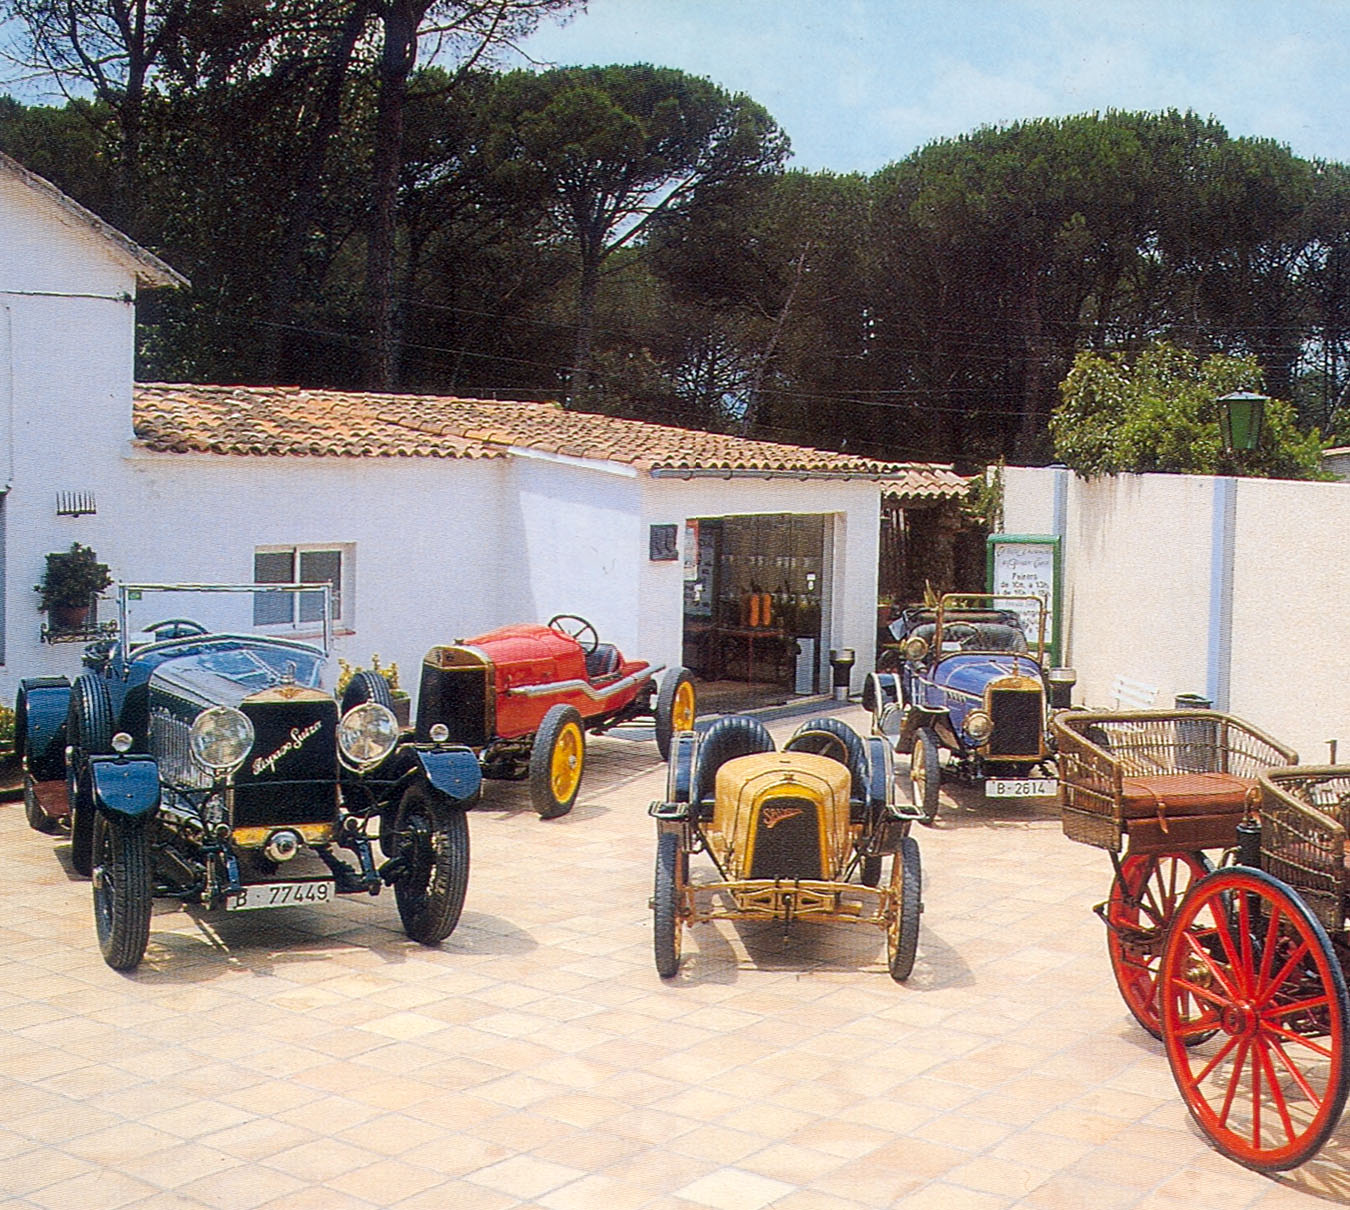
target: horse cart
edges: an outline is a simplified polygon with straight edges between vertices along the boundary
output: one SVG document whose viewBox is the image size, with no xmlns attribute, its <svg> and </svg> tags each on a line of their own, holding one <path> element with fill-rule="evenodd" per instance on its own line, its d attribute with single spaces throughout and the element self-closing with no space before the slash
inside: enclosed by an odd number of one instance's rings
<svg viewBox="0 0 1350 1210">
<path fill-rule="evenodd" d="M 1179 710 L 1129 713 L 1069 712 L 1056 716 L 1062 819 L 1068 837 L 1109 850 L 1115 872 L 1108 900 L 1097 908 L 1108 927 L 1108 948 L 1117 983 L 1130 1011 L 1145 1029 L 1162 1040 L 1176 1084 L 1196 1124 L 1222 1154 L 1250 1168 L 1269 1172 L 1293 1168 L 1316 1154 L 1338 1123 L 1350 1083 L 1344 1041 L 1350 1010 L 1346 989 L 1350 942 L 1346 929 L 1347 825 L 1350 821 L 1350 766 L 1298 766 L 1295 752 L 1233 716 L 1213 711 Z M 1210 853 L 1222 855 L 1219 869 L 1211 865 Z"/>
</svg>

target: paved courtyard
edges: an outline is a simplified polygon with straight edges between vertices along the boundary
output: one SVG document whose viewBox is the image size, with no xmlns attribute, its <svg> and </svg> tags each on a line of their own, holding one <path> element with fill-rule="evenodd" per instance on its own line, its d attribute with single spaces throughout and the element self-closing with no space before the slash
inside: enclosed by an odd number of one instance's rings
<svg viewBox="0 0 1350 1210">
<path fill-rule="evenodd" d="M 645 808 L 665 785 L 652 745 L 609 736 L 594 742 L 579 806 L 564 820 L 539 821 L 521 783 L 490 782 L 470 824 L 474 859 L 464 919 L 439 951 L 405 940 L 390 896 L 220 919 L 157 906 L 146 963 L 131 977 L 107 970 L 94 942 L 88 883 L 70 874 L 66 842 L 29 831 L 19 803 L 0 806 L 0 1199 L 7 1208 L 178 1210 L 510 1210 L 874 1210 L 894 1206 L 940 1210 L 1307 1207 L 1350 1201 L 1350 1119 L 1314 1162 L 1281 1177 L 1258 1176 L 1216 1156 L 1197 1133 L 1175 1092 L 1161 1047 L 1134 1025 L 1114 989 L 1093 904 L 1105 895 L 1107 856 L 1063 839 L 1051 803 L 1007 803 L 991 809 L 947 794 L 938 827 L 920 831 L 926 901 L 915 973 L 903 987 L 886 976 L 881 932 L 844 926 L 704 926 L 689 933 L 680 977 L 664 984 L 652 967 L 650 911 L 654 830 Z M 866 716 L 852 707 L 839 714 L 861 728 Z M 782 738 L 799 719 L 772 725 Z"/>
</svg>

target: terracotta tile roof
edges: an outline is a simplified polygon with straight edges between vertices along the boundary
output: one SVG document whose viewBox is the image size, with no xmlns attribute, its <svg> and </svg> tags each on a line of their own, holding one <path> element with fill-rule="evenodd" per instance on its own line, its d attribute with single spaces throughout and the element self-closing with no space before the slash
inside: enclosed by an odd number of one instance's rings
<svg viewBox="0 0 1350 1210">
<path fill-rule="evenodd" d="M 913 464 L 899 475 L 886 477 L 881 484 L 883 494 L 912 499 L 933 499 L 959 497 L 964 496 L 971 480 L 956 473 L 949 465 L 935 464 Z"/>
<path fill-rule="evenodd" d="M 964 491 L 965 481 L 945 467 L 893 462 L 566 410 L 556 403 L 498 401 L 278 387 L 141 384 L 134 391 L 135 436 L 148 448 L 159 451 L 259 455 L 485 458 L 510 456 L 513 450 L 609 461 L 667 475 L 748 472 L 863 478 L 913 484 L 928 493 Z"/>
</svg>

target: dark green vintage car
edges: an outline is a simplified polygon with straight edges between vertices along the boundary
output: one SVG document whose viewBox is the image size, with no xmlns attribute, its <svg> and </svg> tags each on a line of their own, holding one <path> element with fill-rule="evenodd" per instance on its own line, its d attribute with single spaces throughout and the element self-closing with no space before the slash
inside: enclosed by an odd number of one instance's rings
<svg viewBox="0 0 1350 1210">
<path fill-rule="evenodd" d="M 477 801 L 481 776 L 474 752 L 434 734 L 419 744 L 398 728 L 384 677 L 359 671 L 338 701 L 325 687 L 329 610 L 326 585 L 124 585 L 119 591 L 119 635 L 86 648 L 85 670 L 72 684 L 65 677 L 25 679 L 18 694 L 16 727 L 29 824 L 41 832 L 69 831 L 74 870 L 92 877 L 96 928 L 104 958 L 114 969 L 134 969 L 147 949 L 153 898 L 166 897 L 228 912 L 328 903 L 340 895 L 373 895 L 392 885 L 405 932 L 411 939 L 433 946 L 452 933 L 468 887 L 469 841 L 465 810 Z M 256 622 L 255 628 L 217 631 L 186 617 L 167 617 L 132 631 L 128 608 L 162 596 L 177 605 L 183 595 L 201 602 L 202 615 Z M 318 645 L 279 634 L 276 593 L 314 602 L 284 616 L 316 618 L 323 637 Z"/>
</svg>

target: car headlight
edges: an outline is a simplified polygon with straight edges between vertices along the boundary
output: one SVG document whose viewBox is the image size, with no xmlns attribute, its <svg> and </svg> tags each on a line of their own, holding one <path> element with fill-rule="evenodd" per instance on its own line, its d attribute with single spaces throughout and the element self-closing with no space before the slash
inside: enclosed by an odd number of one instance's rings
<svg viewBox="0 0 1350 1210">
<path fill-rule="evenodd" d="M 977 710 L 969 713 L 966 717 L 964 724 L 964 729 L 968 736 L 979 744 L 985 743 L 992 734 L 994 727 L 992 718 L 986 713 Z"/>
<path fill-rule="evenodd" d="M 929 648 L 928 642 L 924 638 L 912 637 L 904 643 L 903 652 L 906 659 L 917 662 L 923 660 L 927 655 Z"/>
<path fill-rule="evenodd" d="M 199 713 L 191 725 L 189 737 L 192 756 L 201 765 L 215 774 L 231 773 L 242 764 L 254 744 L 255 734 L 252 723 L 241 711 L 230 707 L 219 706 L 209 708 Z"/>
<path fill-rule="evenodd" d="M 400 730 L 396 717 L 386 706 L 373 702 L 367 702 L 351 708 L 341 719 L 338 730 L 338 744 L 343 757 L 352 764 L 361 767 L 373 765 L 383 760 L 393 749 L 398 741 Z"/>
</svg>

